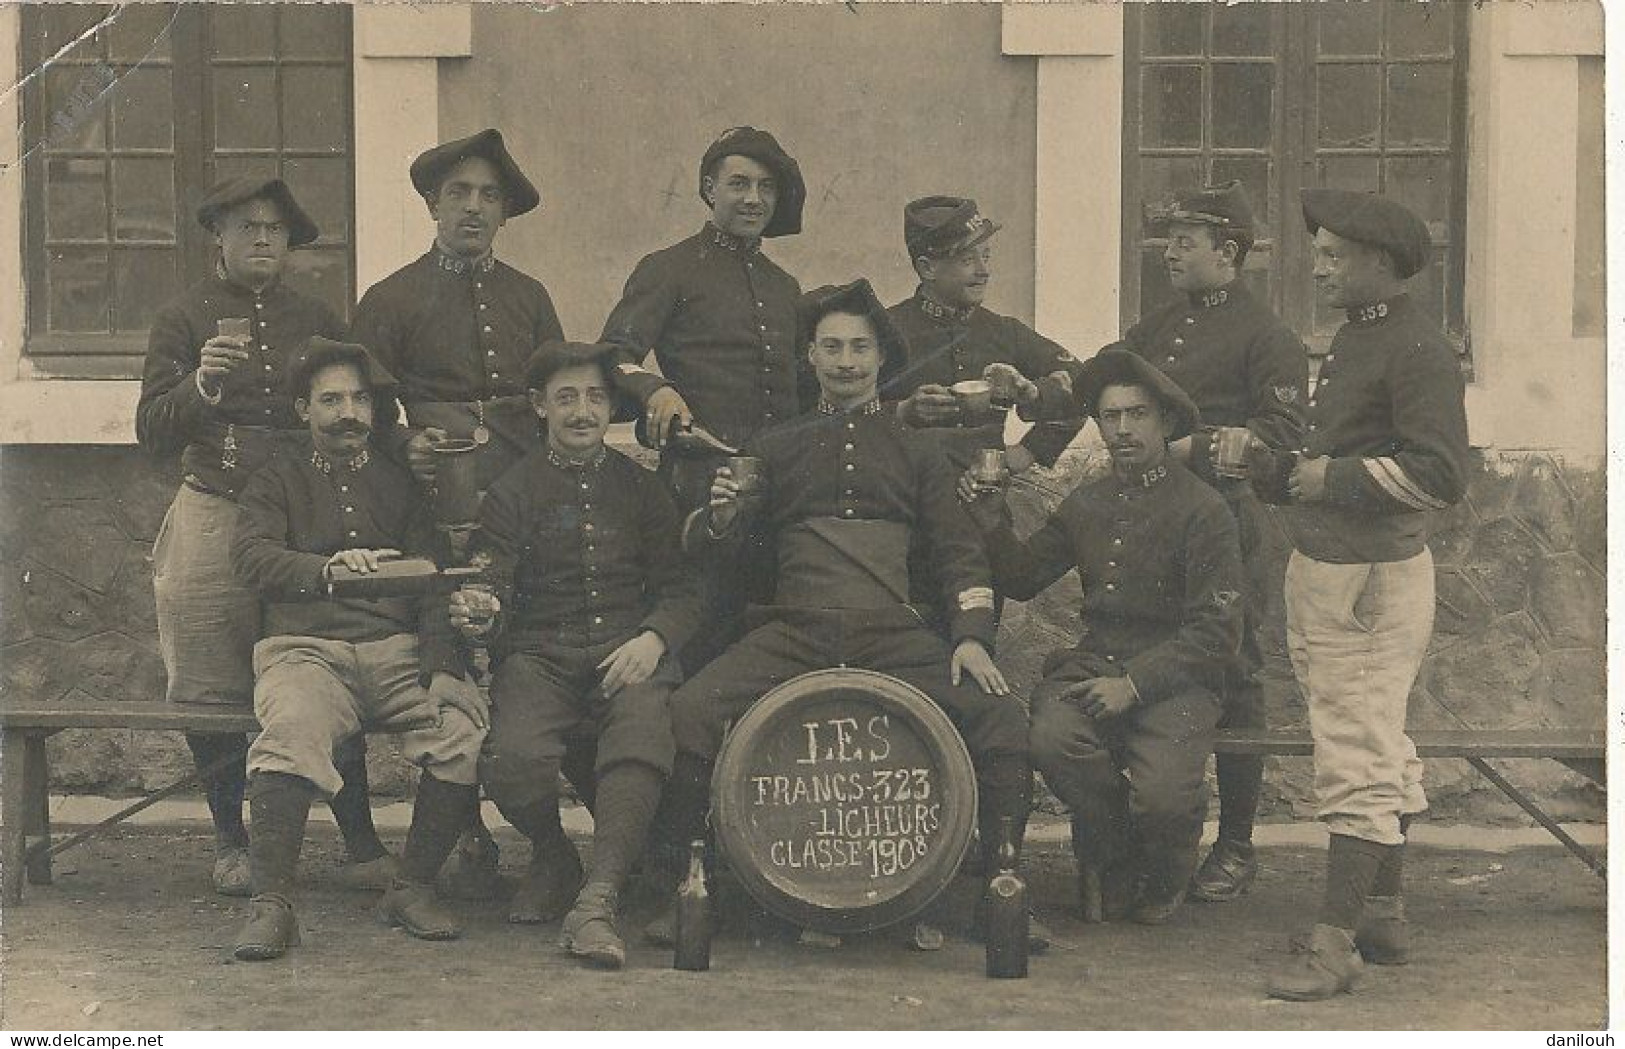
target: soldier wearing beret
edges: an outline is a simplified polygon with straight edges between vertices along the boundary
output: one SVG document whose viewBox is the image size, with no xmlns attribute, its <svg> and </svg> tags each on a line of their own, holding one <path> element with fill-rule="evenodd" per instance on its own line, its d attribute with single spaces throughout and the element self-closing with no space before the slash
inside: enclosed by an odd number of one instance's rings
<svg viewBox="0 0 1625 1049">
<path fill-rule="evenodd" d="M 792 418 L 800 412 L 805 378 L 797 354 L 796 308 L 800 284 L 764 254 L 762 240 L 800 233 L 806 188 L 798 165 L 770 133 L 750 127 L 729 128 L 707 148 L 699 166 L 699 196 L 711 214 L 700 232 L 642 259 L 628 278 L 622 297 L 604 324 L 602 340 L 622 349 L 614 367 L 616 382 L 644 408 L 646 440 L 662 451 L 658 473 L 672 488 L 683 513 L 705 504 L 712 474 L 722 455 L 685 450 L 671 439 L 684 428 L 696 425 L 730 447 L 738 447 L 763 429 Z M 741 599 L 724 572 L 707 572 L 705 601 L 707 626 L 681 656 L 690 673 L 704 665 L 737 633 Z M 659 367 L 659 375 L 642 367 L 651 351 Z"/>
<path fill-rule="evenodd" d="M 1242 567 L 1235 523 L 1222 498 L 1171 455 L 1167 443 L 1188 436 L 1200 418 L 1194 403 L 1168 377 L 1118 343 L 1088 361 L 1076 389 L 1080 402 L 1090 406 L 1112 457 L 1112 474 L 1073 491 L 1037 533 L 1018 541 L 1001 509 L 962 484 L 960 493 L 986 531 L 995 580 L 1013 598 L 1028 601 L 1075 567 L 1083 580 L 1082 637 L 1075 647 L 1050 654 L 1032 698 L 1031 750 L 1047 784 L 1072 811 L 1083 920 L 1099 922 L 1130 914 L 1138 923 L 1162 924 L 1182 903 L 1195 863 L 1206 805 L 1205 764 L 1213 745 L 1223 683 L 1236 665 L 1242 625 Z"/>
<path fill-rule="evenodd" d="M 546 425 L 547 443 L 494 483 L 481 509 L 474 551 L 488 560 L 500 613 L 491 645 L 493 725 L 481 768 L 485 788 L 509 822 L 532 842 L 531 870 L 510 905 L 511 922 L 546 922 L 564 916 L 564 947 L 599 967 L 620 968 L 626 951 L 616 926 L 616 900 L 629 870 L 643 848 L 674 753 L 668 699 L 681 678 L 675 652 L 697 626 L 699 586 L 679 547 L 679 517 L 665 486 L 637 463 L 603 444 L 616 401 L 609 366 L 615 347 L 556 342 L 542 345 L 529 368 L 530 398 Z M 595 835 L 591 869 L 584 875 L 578 853 L 560 825 L 557 784 L 562 767 L 592 803 Z M 469 619 L 480 595 L 459 593 L 452 610 L 471 636 L 488 636 L 490 623 Z M 567 744 L 592 750 L 591 764 L 566 766 Z"/>
<path fill-rule="evenodd" d="M 1179 194 L 1173 208 L 1161 217 L 1167 239 L 1163 258 L 1177 298 L 1147 314 L 1123 336 L 1126 346 L 1152 363 L 1193 398 L 1205 425 L 1171 447 L 1176 458 L 1221 492 L 1237 521 L 1248 583 L 1240 675 L 1223 689 L 1224 715 L 1220 727 L 1262 729 L 1265 725 L 1265 696 L 1256 676 L 1263 662 L 1256 633 L 1263 618 L 1264 596 L 1280 588 L 1279 567 L 1272 572 L 1262 545 L 1267 513 L 1244 478 L 1216 474 L 1217 433 L 1239 427 L 1266 452 L 1288 453 L 1301 443 L 1308 357 L 1299 338 L 1237 278 L 1254 240 L 1254 216 L 1238 181 Z M 1252 831 L 1262 785 L 1263 765 L 1260 757 L 1224 754 L 1216 757 L 1220 813 L 1218 838 L 1192 883 L 1192 896 L 1210 902 L 1229 900 L 1246 891 L 1256 875 Z"/>
<path fill-rule="evenodd" d="M 709 802 L 710 771 L 727 724 L 773 687 L 806 671 L 841 665 L 891 674 L 922 689 L 954 719 L 977 765 L 980 829 L 985 870 L 994 872 L 1001 816 L 1014 819 L 1017 847 L 1028 815 L 1031 784 L 1024 713 L 991 656 L 994 628 L 986 557 L 971 522 L 955 500 L 953 471 L 938 447 L 882 408 L 877 392 L 886 360 L 903 360 L 904 347 L 865 279 L 847 286 L 820 288 L 805 297 L 802 330 L 808 333 L 807 355 L 821 390 L 816 412 L 753 436 L 745 450 L 762 460 L 763 493 L 742 506 L 737 479 L 723 466 L 713 482 L 709 504 L 689 517 L 684 542 L 762 561 L 750 619 L 755 628 L 683 686 L 671 700 L 678 752 L 667 799 L 676 818 L 667 833 L 698 837 Z M 924 625 L 940 607 L 951 641 Z M 1047 933 L 1034 924 L 1035 947 L 1047 946 Z"/>
<path fill-rule="evenodd" d="M 524 386 L 525 366 L 538 343 L 564 338 L 550 295 L 540 282 L 495 258 L 492 243 L 505 222 L 538 208 L 541 195 L 510 154 L 498 129 L 487 129 L 471 136 L 441 144 L 416 157 L 410 168 L 411 183 L 424 200 L 436 229 L 435 241 L 424 255 L 374 285 L 358 304 L 350 336 L 373 351 L 398 379 L 409 426 L 396 442 L 421 484 L 433 485 L 435 468 L 432 446 L 443 439 L 472 439 L 477 445 L 475 471 L 482 492 L 509 467 L 543 444 Z M 452 889 L 478 899 L 496 892 L 496 847 L 481 823 L 477 840 L 464 841 L 448 879 Z"/>
<path fill-rule="evenodd" d="M 1435 573 L 1426 541 L 1429 515 L 1463 498 L 1469 452 L 1463 382 L 1455 350 L 1405 290 L 1405 281 L 1427 265 L 1432 243 L 1426 225 L 1405 207 L 1379 195 L 1313 188 L 1302 195 L 1302 213 L 1313 240 L 1314 280 L 1326 305 L 1346 311 L 1307 403 L 1308 431 L 1288 484 L 1287 524 L 1294 546 L 1285 581 L 1288 645 L 1296 675 L 1309 705 L 1319 816 L 1331 830 L 1323 904 L 1312 932 L 1270 980 L 1270 995 L 1291 1000 L 1320 1000 L 1352 988 L 1366 962 L 1401 965 L 1408 957 L 1408 935 L 1402 899 L 1403 850 L 1410 819 L 1426 809 L 1421 763 L 1405 730 L 1408 697 L 1432 633 Z"/>
<path fill-rule="evenodd" d="M 290 249 L 316 241 L 319 231 L 281 179 L 240 177 L 212 185 L 197 207 L 197 221 L 215 237 L 215 272 L 158 310 L 152 327 L 136 415 L 137 440 L 150 451 L 180 455 L 183 483 L 163 520 L 153 552 L 157 624 L 170 702 L 250 706 L 253 697 L 251 649 L 261 635 L 258 597 L 232 575 L 228 545 L 237 514 L 236 499 L 248 477 L 303 427 L 285 387 L 289 357 L 312 335 L 338 336 L 343 325 L 327 306 L 283 284 Z M 244 735 L 185 734 L 204 785 L 216 833 L 215 890 L 238 897 L 249 893 L 248 838 L 242 819 L 248 741 Z M 345 786 L 332 802 L 351 859 L 343 879 L 362 887 L 388 878 L 391 862 L 372 825 L 362 739 L 339 758 Z M 246 335 L 228 334 L 221 323 L 229 319 L 246 325 Z"/>
<path fill-rule="evenodd" d="M 299 938 L 293 903 L 297 863 L 310 806 L 316 794 L 331 796 L 341 785 L 332 757 L 337 746 L 368 728 L 400 732 L 403 755 L 422 769 L 400 871 L 378 905 L 380 916 L 419 938 L 435 940 L 457 937 L 459 925 L 435 900 L 434 878 L 478 806 L 476 766 L 489 715 L 453 634 L 445 596 L 333 597 L 328 585 L 341 572 L 367 575 L 392 556 L 436 557 L 444 547 L 408 470 L 389 457 L 374 454 L 370 433 L 378 392 L 394 382 L 361 346 L 315 337 L 287 370 L 294 408 L 309 430 L 296 452 L 270 461 L 244 489 L 231 557 L 239 577 L 264 599 L 265 637 L 254 646 L 254 710 L 263 728 L 248 752 L 253 902 L 233 953 L 250 962 L 280 957 Z"/>
<path fill-rule="evenodd" d="M 1066 350 L 1015 319 L 988 311 L 982 304 L 990 277 L 990 238 L 1002 227 L 981 214 L 974 199 L 933 195 L 910 202 L 904 209 L 905 244 L 920 282 L 913 296 L 888 308 L 888 315 L 909 346 L 908 368 L 884 394 L 900 401 L 899 410 L 906 423 L 929 431 L 958 469 L 968 468 L 979 448 L 1004 448 L 1004 416 L 997 412 L 984 419 L 966 418 L 949 387 L 967 380 L 988 380 L 1001 403 L 1014 404 L 1021 418 L 1037 423 L 1007 457 L 1012 472 L 1021 472 L 1035 461 L 1050 467 L 1080 429 L 1071 397 L 1071 384 L 1081 363 Z"/>
</svg>

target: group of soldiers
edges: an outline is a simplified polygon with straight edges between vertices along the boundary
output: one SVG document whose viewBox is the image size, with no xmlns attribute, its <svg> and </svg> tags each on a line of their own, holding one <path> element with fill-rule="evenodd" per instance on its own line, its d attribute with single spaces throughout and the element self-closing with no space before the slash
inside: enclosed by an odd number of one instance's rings
<svg viewBox="0 0 1625 1049">
<path fill-rule="evenodd" d="M 704 227 L 636 264 L 596 343 L 568 342 L 545 287 L 492 254 L 497 231 L 541 200 L 494 128 L 426 151 L 409 169 L 436 228 L 430 250 L 367 291 L 348 325 L 282 281 L 290 251 L 318 231 L 281 179 L 237 178 L 214 185 L 196 211 L 218 246 L 216 273 L 161 309 L 153 328 L 136 425 L 143 445 L 180 454 L 184 478 L 154 548 L 158 627 L 173 702 L 254 704 L 259 736 L 189 735 L 216 828 L 216 890 L 253 898 L 236 957 L 274 959 L 298 941 L 293 886 L 313 799 L 328 799 L 346 847 L 345 882 L 381 889 L 380 915 L 426 940 L 460 933 L 441 896 L 491 879 L 496 857 L 478 813 L 481 789 L 533 849 L 509 918 L 562 924 L 564 948 L 600 968 L 625 964 L 617 898 L 638 865 L 670 889 L 689 841 L 705 835 L 713 765 L 730 721 L 779 683 L 826 666 L 864 667 L 910 682 L 950 714 L 976 765 L 981 859 L 990 877 L 1004 819 L 1020 842 L 1037 770 L 1070 810 L 1083 919 L 1166 923 L 1188 897 L 1221 902 L 1247 891 L 1257 872 L 1251 840 L 1263 771 L 1258 759 L 1219 758 L 1219 839 L 1198 865 L 1207 762 L 1218 726 L 1263 727 L 1257 634 L 1265 594 L 1284 584 L 1290 656 L 1311 713 L 1320 815 L 1332 828 L 1322 912 L 1270 981 L 1273 995 L 1314 1000 L 1349 989 L 1366 961 L 1401 963 L 1407 951 L 1401 884 L 1405 830 L 1425 805 L 1404 706 L 1431 630 L 1433 573 L 1424 541 L 1426 514 L 1460 499 L 1468 454 L 1462 384 L 1453 350 L 1403 289 L 1431 251 L 1427 228 L 1400 204 L 1369 194 L 1310 189 L 1301 202 L 1325 303 L 1349 313 L 1311 386 L 1304 345 L 1239 278 L 1257 226 L 1236 183 L 1186 192 L 1160 219 L 1174 298 L 1087 360 L 983 305 L 997 226 L 964 197 L 928 196 L 904 208 L 905 249 L 920 282 L 912 297 L 884 308 L 865 278 L 805 293 L 763 250 L 764 240 L 800 233 L 806 187 L 798 164 L 769 133 L 743 126 L 722 133 L 698 165 Z M 1081 580 L 1081 638 L 1047 658 L 1028 708 L 1013 694 L 993 655 L 1003 599 L 1029 599 L 1075 568 Z M 1112 470 L 1072 492 L 1035 534 L 1018 538 L 1002 488 L 985 484 L 986 452 L 1002 452 L 1007 475 L 1051 464 L 1093 417 Z M 400 732 L 403 755 L 422 769 L 403 855 L 390 855 L 371 822 L 365 759 L 366 730 Z M 369 576 L 400 556 L 476 565 L 484 585 L 400 597 L 334 597 L 333 579 Z M 461 547 L 433 511 L 441 446 L 472 441 L 482 501 Z M 561 775 L 593 811 L 595 840 L 587 866 L 560 824 Z M 1283 583 L 1262 566 L 1261 534 L 1276 514 L 1295 546 Z M 604 441 L 612 421 L 631 421 L 660 460 L 653 473 Z M 953 386 L 982 381 L 1005 412 L 965 403 Z M 656 943 L 673 936 L 669 910 L 644 931 Z M 1051 939 L 1035 918 L 1031 948 Z M 916 945 L 942 942 L 922 924 Z"/>
</svg>

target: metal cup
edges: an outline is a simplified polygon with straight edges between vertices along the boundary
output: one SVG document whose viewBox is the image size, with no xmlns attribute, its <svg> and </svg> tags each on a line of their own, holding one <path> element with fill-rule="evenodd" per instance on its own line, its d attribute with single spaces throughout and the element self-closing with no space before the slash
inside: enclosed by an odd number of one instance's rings
<svg viewBox="0 0 1625 1049">
<path fill-rule="evenodd" d="M 476 519 L 479 506 L 477 443 L 471 439 L 449 438 L 433 443 L 429 448 L 436 457 L 433 502 L 436 519 L 442 527 L 455 527 L 471 525 Z"/>
<path fill-rule="evenodd" d="M 738 486 L 740 499 L 759 497 L 762 491 L 764 480 L 762 459 L 752 456 L 732 456 L 727 459 L 727 464 L 734 480 Z"/>
<path fill-rule="evenodd" d="M 984 380 L 966 380 L 953 384 L 950 389 L 957 401 L 962 421 L 969 425 L 979 424 L 991 413 L 992 401 L 992 389 L 989 383 Z"/>
<path fill-rule="evenodd" d="M 491 584 L 471 582 L 462 584 L 460 589 L 472 598 L 467 602 L 469 623 L 477 628 L 484 628 L 495 618 L 496 612 L 495 589 Z"/>
<path fill-rule="evenodd" d="M 1244 427 L 1219 427 L 1213 438 L 1215 453 L 1215 472 L 1218 476 L 1237 479 L 1248 477 L 1247 454 L 1253 439 L 1250 430 Z"/>
<path fill-rule="evenodd" d="M 972 485 L 977 491 L 990 494 L 1000 492 L 1009 476 L 1005 450 L 1001 448 L 984 448 L 978 450 L 970 471 Z"/>
</svg>

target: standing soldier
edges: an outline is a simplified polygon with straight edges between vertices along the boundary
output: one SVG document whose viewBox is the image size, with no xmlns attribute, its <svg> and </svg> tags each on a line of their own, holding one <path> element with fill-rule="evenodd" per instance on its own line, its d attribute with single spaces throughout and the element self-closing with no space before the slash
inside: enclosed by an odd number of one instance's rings
<svg viewBox="0 0 1625 1049">
<path fill-rule="evenodd" d="M 929 429 L 939 440 L 951 463 L 961 471 L 969 466 L 979 448 L 1004 448 L 1004 417 L 998 414 L 984 420 L 965 418 L 950 388 L 956 382 L 986 379 L 1000 400 L 1014 404 L 1023 419 L 1040 421 L 1008 455 L 1009 470 L 1019 474 L 1035 461 L 1050 467 L 1079 431 L 1070 389 L 1081 363 L 1060 345 L 1040 335 L 1016 319 L 991 312 L 982 305 L 990 275 L 990 238 L 1002 227 L 981 215 L 973 199 L 932 195 L 909 203 L 904 210 L 904 237 L 911 261 L 920 282 L 913 296 L 888 308 L 887 314 L 910 348 L 907 370 L 883 395 L 900 399 L 900 416 L 911 426 Z"/>
<path fill-rule="evenodd" d="M 1288 645 L 1295 672 L 1309 705 L 1319 816 L 1331 829 L 1324 898 L 1316 926 L 1269 982 L 1272 997 L 1317 1001 L 1351 989 L 1363 963 L 1404 964 L 1409 942 L 1401 894 L 1404 848 L 1410 819 L 1426 809 L 1421 762 L 1405 730 L 1408 696 L 1430 640 L 1434 610 L 1434 568 L 1425 540 L 1430 512 L 1447 508 L 1463 497 L 1469 449 L 1462 376 L 1454 349 L 1406 292 L 1404 282 L 1426 266 L 1432 245 L 1426 225 L 1403 206 L 1380 196 L 1333 189 L 1309 189 L 1302 194 L 1302 211 L 1313 241 L 1314 281 L 1327 305 L 1348 312 L 1330 347 L 1307 405 L 1308 432 L 1286 490 L 1293 507 L 1286 516 L 1294 545 L 1285 580 Z"/>
<path fill-rule="evenodd" d="M 543 443 L 526 395 L 523 371 L 537 344 L 564 337 L 551 298 L 541 283 L 495 258 L 493 240 L 507 220 L 533 211 L 540 203 L 539 193 L 507 151 L 500 131 L 488 129 L 425 151 L 410 165 L 411 182 L 424 200 L 437 229 L 434 242 L 425 254 L 371 287 L 359 303 L 351 331 L 352 340 L 368 347 L 398 380 L 409 426 L 396 440 L 418 481 L 432 486 L 435 474 L 433 445 L 448 438 L 471 439 L 478 445 L 475 467 L 482 492 L 510 466 Z M 496 846 L 481 823 L 474 839 L 464 839 L 450 883 L 460 894 L 480 898 L 496 892 Z"/>
<path fill-rule="evenodd" d="M 623 350 L 615 366 L 617 384 L 644 407 L 647 438 L 661 453 L 658 473 L 671 486 L 683 514 L 705 504 L 713 474 L 723 455 L 684 450 L 672 440 L 682 429 L 696 425 L 730 447 L 738 447 L 763 428 L 785 421 L 800 412 L 804 377 L 797 353 L 796 305 L 801 290 L 796 280 L 763 254 L 761 240 L 800 233 L 806 188 L 798 165 L 771 134 L 748 126 L 726 130 L 705 152 L 699 167 L 699 194 L 711 215 L 700 232 L 642 259 L 628 279 L 622 297 L 605 323 L 602 340 Z M 707 626 L 680 655 L 685 669 L 692 674 L 721 651 L 738 631 L 743 601 L 731 573 L 707 572 L 704 596 Z M 659 367 L 659 376 L 641 366 L 651 351 Z"/>
<path fill-rule="evenodd" d="M 136 420 L 137 439 L 147 449 L 180 456 L 184 480 L 162 523 L 153 552 L 158 634 L 170 702 L 235 705 L 251 710 L 253 691 L 251 652 L 260 632 L 259 598 L 233 576 L 229 555 L 238 495 L 249 477 L 303 427 L 283 386 L 289 358 L 312 335 L 338 336 L 343 325 L 328 307 L 282 283 L 289 250 L 315 241 L 319 231 L 281 179 L 241 177 L 214 184 L 197 207 L 197 220 L 214 235 L 217 254 L 214 273 L 159 309 L 151 332 Z M 248 837 L 242 818 L 248 740 L 241 734 L 186 733 L 187 742 L 204 786 L 216 833 L 213 885 L 222 895 L 245 896 L 249 891 Z M 377 837 L 370 813 L 363 740 L 359 739 L 337 759 L 345 786 L 331 800 L 351 861 L 341 877 L 356 887 L 387 884 L 394 863 Z"/>
<path fill-rule="evenodd" d="M 1181 194 L 1168 214 L 1164 258 L 1171 286 L 1182 295 L 1145 316 L 1123 337 L 1127 347 L 1148 360 L 1192 397 L 1206 425 L 1170 447 L 1175 457 L 1222 494 L 1237 522 L 1248 584 L 1241 661 L 1223 690 L 1224 711 L 1220 728 L 1264 729 L 1266 700 L 1257 676 L 1263 660 L 1257 638 L 1267 594 L 1280 586 L 1280 576 L 1270 571 L 1262 541 L 1270 522 L 1239 467 L 1216 472 L 1219 433 L 1241 427 L 1246 444 L 1256 442 L 1279 454 L 1299 446 L 1307 375 L 1307 353 L 1298 337 L 1237 278 L 1254 240 L 1255 222 L 1239 181 Z M 1245 892 L 1257 874 L 1251 837 L 1264 775 L 1261 757 L 1225 754 L 1215 757 L 1220 808 L 1218 839 L 1192 881 L 1192 896 L 1211 903 L 1229 900 Z"/>
</svg>

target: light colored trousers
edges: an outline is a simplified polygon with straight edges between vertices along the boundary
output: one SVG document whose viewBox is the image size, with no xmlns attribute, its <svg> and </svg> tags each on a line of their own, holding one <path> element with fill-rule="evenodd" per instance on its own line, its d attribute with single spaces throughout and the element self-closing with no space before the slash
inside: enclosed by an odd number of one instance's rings
<svg viewBox="0 0 1625 1049">
<path fill-rule="evenodd" d="M 1431 637 L 1434 612 L 1434 571 L 1431 553 L 1425 550 L 1399 562 L 1348 564 L 1322 563 L 1294 551 L 1286 568 L 1285 591 L 1288 648 L 1296 676 L 1307 698 L 1313 742 L 1318 816 L 1335 833 L 1389 845 L 1401 844 L 1400 816 L 1422 812 L 1428 807 L 1422 786 L 1422 764 L 1405 730 L 1408 697 Z"/>
</svg>

